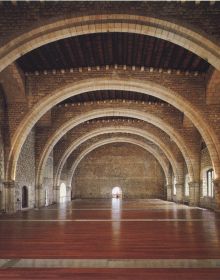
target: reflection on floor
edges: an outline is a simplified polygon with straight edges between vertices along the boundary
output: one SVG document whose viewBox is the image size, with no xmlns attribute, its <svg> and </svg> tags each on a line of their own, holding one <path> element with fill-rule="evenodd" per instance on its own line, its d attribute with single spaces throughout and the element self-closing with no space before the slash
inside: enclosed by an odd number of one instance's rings
<svg viewBox="0 0 220 280">
<path fill-rule="evenodd" d="M 220 214 L 199 208 L 195 208 L 155 199 L 149 200 L 123 200 L 119 199 L 105 200 L 77 200 L 67 203 L 63 203 L 36 210 L 21 212 L 11 215 L 0 215 L 0 279 L 73 279 L 119 279 L 134 279 L 134 274 L 136 279 L 178 279 L 196 279 L 219 279 L 220 271 Z M 39 275 L 45 273 L 44 277 L 38 278 L 34 274 L 37 268 Z M 45 267 L 54 267 L 57 271 L 49 270 L 45 271 Z M 25 278 L 28 271 L 29 278 Z"/>
</svg>

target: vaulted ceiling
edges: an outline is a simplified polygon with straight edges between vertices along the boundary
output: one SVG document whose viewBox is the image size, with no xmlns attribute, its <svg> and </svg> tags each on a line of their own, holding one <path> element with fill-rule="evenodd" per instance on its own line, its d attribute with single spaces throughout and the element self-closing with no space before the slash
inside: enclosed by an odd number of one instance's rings
<svg viewBox="0 0 220 280">
<path fill-rule="evenodd" d="M 111 65 L 143 66 L 148 67 L 167 69 L 176 69 L 186 71 L 191 71 L 206 72 L 210 66 L 207 62 L 191 52 L 183 48 L 168 41 L 149 36 L 129 33 L 97 33 L 95 34 L 84 35 L 63 39 L 43 46 L 28 53 L 17 60 L 18 63 L 24 72 L 30 72 L 57 69 L 63 69 L 98 66 Z"/>
</svg>

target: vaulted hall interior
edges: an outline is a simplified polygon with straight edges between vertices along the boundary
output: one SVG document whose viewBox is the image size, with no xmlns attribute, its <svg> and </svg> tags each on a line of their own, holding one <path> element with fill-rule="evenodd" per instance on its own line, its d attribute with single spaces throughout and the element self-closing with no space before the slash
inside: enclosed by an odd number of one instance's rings
<svg viewBox="0 0 220 280">
<path fill-rule="evenodd" d="M 220 3 L 215 1 L 23 1 L 0 1 L 0 235 L 0 279 L 74 279 L 154 279 L 219 279 L 220 269 L 220 54 Z"/>
</svg>

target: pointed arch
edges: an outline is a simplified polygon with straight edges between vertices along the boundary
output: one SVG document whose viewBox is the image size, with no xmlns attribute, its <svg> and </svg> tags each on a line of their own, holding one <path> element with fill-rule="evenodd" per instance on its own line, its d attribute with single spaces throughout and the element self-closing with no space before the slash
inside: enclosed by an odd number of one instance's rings
<svg viewBox="0 0 220 280">
<path fill-rule="evenodd" d="M 8 181 L 15 179 L 16 169 L 17 162 L 21 148 L 28 134 L 37 121 L 51 108 L 60 102 L 70 97 L 84 92 L 107 89 L 110 90 L 120 90 L 137 92 L 154 96 L 171 104 L 178 109 L 184 112 L 197 128 L 205 141 L 210 154 L 215 172 L 215 178 L 219 178 L 220 174 L 219 149 L 220 145 L 219 140 L 213 129 L 212 129 L 199 109 L 193 105 L 185 98 L 181 96 L 176 92 L 157 84 L 153 82 L 145 81 L 138 78 L 134 74 L 126 78 L 119 77 L 120 79 L 103 75 L 101 78 L 96 78 L 92 79 L 88 78 L 64 87 L 63 89 L 59 89 L 47 96 L 41 99 L 25 117 L 17 129 L 12 140 L 12 146 L 9 157 L 6 176 Z M 175 132 L 173 132 L 174 139 L 178 138 Z M 153 119 L 152 115 L 148 120 L 148 121 Z M 186 149 L 184 153 L 189 153 Z M 178 145 L 180 149 L 184 148 Z"/>
<path fill-rule="evenodd" d="M 71 18 L 56 18 L 52 23 L 50 18 L 48 21 L 43 22 L 41 26 L 33 26 L 28 28 L 24 33 L 12 38 L 0 47 L 0 71 L 17 59 L 26 53 L 41 46 L 57 40 L 79 35 L 106 32 L 123 32 L 134 33 L 153 36 L 159 38 L 172 42 L 189 50 L 206 60 L 217 69 L 220 70 L 220 47 L 215 42 L 210 40 L 208 35 L 206 36 L 193 30 L 193 26 L 189 29 L 179 23 L 174 23 L 163 19 L 129 14 L 121 14 L 100 14 L 84 16 L 75 16 Z"/>
</svg>

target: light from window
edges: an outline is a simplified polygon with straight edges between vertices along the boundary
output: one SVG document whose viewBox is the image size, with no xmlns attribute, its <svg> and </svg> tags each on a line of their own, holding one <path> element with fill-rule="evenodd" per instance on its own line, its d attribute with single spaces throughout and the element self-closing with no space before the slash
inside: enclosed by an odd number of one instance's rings
<svg viewBox="0 0 220 280">
<path fill-rule="evenodd" d="M 118 198 L 122 196 L 122 191 L 120 187 L 114 187 L 112 190 L 112 197 L 114 198 Z"/>
<path fill-rule="evenodd" d="M 176 178 L 174 176 L 173 181 L 173 195 L 176 195 Z"/>
<path fill-rule="evenodd" d="M 66 185 L 63 183 L 61 183 L 60 188 L 60 202 L 65 202 L 66 200 L 66 194 L 67 196 L 66 191 Z"/>
<path fill-rule="evenodd" d="M 214 196 L 214 192 L 213 179 L 213 169 L 209 169 L 206 174 L 207 174 L 207 194 L 209 197 L 213 197 Z"/>
<path fill-rule="evenodd" d="M 189 175 L 188 173 L 185 177 L 185 185 L 184 183 L 185 187 L 184 185 L 185 192 L 185 196 L 189 196 Z"/>
</svg>

